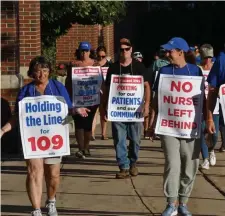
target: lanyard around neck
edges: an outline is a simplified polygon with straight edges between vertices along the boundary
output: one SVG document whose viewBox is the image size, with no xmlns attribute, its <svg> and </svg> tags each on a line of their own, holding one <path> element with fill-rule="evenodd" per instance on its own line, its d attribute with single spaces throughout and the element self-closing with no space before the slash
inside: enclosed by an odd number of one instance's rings
<svg viewBox="0 0 225 216">
<path fill-rule="evenodd" d="M 191 75 L 188 65 L 189 64 L 184 65 L 187 67 L 189 77 Z M 173 74 L 175 77 L 175 72 L 174 65 L 173 66 Z"/>
</svg>

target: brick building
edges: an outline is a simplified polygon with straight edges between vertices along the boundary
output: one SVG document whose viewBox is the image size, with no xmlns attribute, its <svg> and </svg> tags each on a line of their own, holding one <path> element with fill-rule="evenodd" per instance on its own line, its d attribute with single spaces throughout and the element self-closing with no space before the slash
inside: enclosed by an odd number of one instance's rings
<svg viewBox="0 0 225 216">
<path fill-rule="evenodd" d="M 28 81 L 27 72 L 30 60 L 34 57 L 41 54 L 40 24 L 40 1 L 1 1 L 1 127 L 8 121 L 11 116 L 11 110 L 14 111 L 15 99 L 20 88 Z M 3 136 L 1 140 L 1 147 L 2 153 L 15 153 L 19 151 L 20 147 L 18 144 L 19 139 L 18 128 L 15 129 Z"/>
<path fill-rule="evenodd" d="M 1 1 L 1 126 L 5 124 L 8 121 L 14 110 L 16 96 L 20 88 L 30 80 L 27 75 L 30 60 L 38 55 L 41 55 L 41 32 L 40 1 L 19 1 Z M 87 40 L 91 42 L 93 48 L 96 49 L 98 45 L 103 44 L 106 46 L 109 56 L 114 57 L 114 26 L 110 25 L 105 27 L 98 25 L 84 25 L 74 24 L 67 34 L 61 37 L 57 40 L 57 61 L 60 62 L 71 61 L 74 57 L 75 51 L 80 41 Z M 17 136 L 16 128 L 15 130 L 5 135 L 2 140 L 2 143 L 16 143 L 15 140 Z M 63 81 L 64 78 L 60 80 Z"/>
<path fill-rule="evenodd" d="M 75 59 L 74 58 L 75 50 L 78 48 L 79 42 L 84 41 L 88 41 L 92 44 L 92 49 L 96 49 L 99 45 L 103 45 L 106 47 L 107 51 L 107 55 L 114 59 L 114 24 L 102 27 L 104 26 L 98 25 L 86 25 L 74 24 L 69 30 L 67 34 L 62 36 L 57 40 L 56 47 L 57 48 L 56 59 L 57 62 L 68 62 Z"/>
<path fill-rule="evenodd" d="M 15 98 L 19 89 L 24 83 L 24 78 L 26 81 L 27 75 L 26 76 L 30 60 L 34 57 L 41 54 L 40 24 L 40 1 L 1 1 L 1 67 L 1 98 L 2 98 L 9 102 L 10 107 L 13 110 L 15 102 Z"/>
</svg>

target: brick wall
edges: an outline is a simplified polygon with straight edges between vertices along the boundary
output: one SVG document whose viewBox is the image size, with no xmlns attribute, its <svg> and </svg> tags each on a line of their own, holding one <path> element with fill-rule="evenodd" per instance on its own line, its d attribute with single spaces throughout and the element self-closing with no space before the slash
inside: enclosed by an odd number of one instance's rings
<svg viewBox="0 0 225 216">
<path fill-rule="evenodd" d="M 114 51 L 114 25 L 112 24 L 104 27 L 103 28 L 103 36 L 104 44 L 106 48 L 107 52 L 107 56 L 110 56 L 114 61 L 114 54 L 115 56 Z"/>
<path fill-rule="evenodd" d="M 80 41 L 89 41 L 94 49 L 96 49 L 98 45 L 99 26 L 97 25 L 86 25 L 74 24 L 69 30 L 67 34 L 62 36 L 57 40 L 56 47 L 57 51 L 56 56 L 56 61 L 59 62 L 70 62 L 70 61 L 75 59 L 74 55 L 76 50 L 78 47 Z"/>
<path fill-rule="evenodd" d="M 25 83 L 31 81 L 26 76 L 30 60 L 34 57 L 41 54 L 40 26 L 40 1 L 1 1 L 1 16 L 2 20 L 1 25 L 1 36 L 2 34 L 1 43 L 2 56 L 1 63 L 1 75 L 2 73 L 1 82 L 1 97 L 9 103 L 11 110 L 14 110 L 15 100 L 20 87 L 24 84 L 24 80 L 21 77 L 22 74 L 25 79 Z M 5 115 L 2 112 L 1 115 Z"/>
<path fill-rule="evenodd" d="M 106 47 L 108 51 L 108 55 L 110 55 L 113 59 L 114 55 L 114 36 L 113 25 L 108 26 L 103 28 L 99 25 L 86 25 L 74 24 L 69 30 L 67 34 L 62 36 L 57 40 L 56 47 L 57 48 L 56 59 L 57 62 L 68 62 L 75 59 L 74 55 L 77 48 L 78 48 L 79 42 L 84 41 L 89 41 L 91 44 L 93 49 L 96 49 L 99 45 L 101 43 L 100 39 L 101 33 L 101 29 L 103 29 L 103 38 L 104 44 Z"/>
<path fill-rule="evenodd" d="M 29 66 L 29 64 L 30 60 L 36 56 L 41 54 L 41 45 L 40 18 L 40 2 L 38 1 L 19 1 L 19 17 L 20 45 L 20 67 L 25 67 Z"/>
<path fill-rule="evenodd" d="M 18 5 L 16 1 L 1 1 L 1 64 L 1 73 L 2 75 L 7 74 L 15 74 L 18 68 L 18 64 L 16 56 L 17 56 L 18 47 L 17 22 L 17 9 Z"/>
</svg>

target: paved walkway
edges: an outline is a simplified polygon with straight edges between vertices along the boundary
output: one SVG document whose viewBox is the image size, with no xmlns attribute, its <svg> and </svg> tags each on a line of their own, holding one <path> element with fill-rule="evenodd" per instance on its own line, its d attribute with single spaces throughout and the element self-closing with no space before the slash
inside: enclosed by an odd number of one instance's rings
<svg viewBox="0 0 225 216">
<path fill-rule="evenodd" d="M 102 141 L 98 139 L 91 143 L 91 149 L 92 157 L 84 160 L 77 159 L 73 156 L 76 149 L 75 145 L 71 144 L 72 150 L 72 156 L 64 158 L 62 166 L 62 172 L 61 185 L 57 197 L 57 205 L 60 216 L 76 215 L 95 216 L 120 216 L 127 215 L 131 216 L 152 215 L 160 215 L 165 206 L 165 199 L 162 190 L 162 177 L 164 160 L 159 141 L 153 143 L 149 141 L 143 141 L 140 153 L 139 168 L 140 173 L 138 177 L 121 180 L 115 179 L 115 174 L 118 170 L 115 160 L 115 154 L 111 140 L 107 141 Z M 216 166 L 207 171 L 198 173 L 194 189 L 189 204 L 190 209 L 195 216 L 225 216 L 225 153 L 217 153 L 217 162 Z M 26 169 L 24 161 L 22 161 L 12 159 L 11 161 L 4 161 L 2 164 L 2 173 L 1 177 L 2 191 L 2 216 L 13 215 L 21 216 L 26 215 L 30 215 L 31 207 L 26 192 L 25 187 Z M 43 201 L 43 206 L 46 197 L 44 192 Z M 71 143 L 75 143 L 74 138 L 71 138 Z"/>
</svg>

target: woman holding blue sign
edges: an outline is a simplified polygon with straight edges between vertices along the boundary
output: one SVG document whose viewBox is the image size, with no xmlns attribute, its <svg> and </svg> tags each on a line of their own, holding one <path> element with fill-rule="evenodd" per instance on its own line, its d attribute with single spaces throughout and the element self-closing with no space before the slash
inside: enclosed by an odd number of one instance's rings
<svg viewBox="0 0 225 216">
<path fill-rule="evenodd" d="M 74 121 L 75 125 L 75 135 L 78 145 L 79 150 L 75 153 L 76 157 L 81 158 L 89 157 L 91 155 L 89 145 L 91 140 L 92 134 L 92 126 L 94 118 L 94 117 L 99 106 L 99 104 L 95 105 L 86 106 L 90 111 L 87 118 L 83 118 L 82 116 L 73 116 Z M 99 66 L 99 65 L 95 60 L 90 58 L 91 50 L 91 45 L 88 41 L 84 41 L 79 44 L 78 51 L 77 59 L 76 61 L 71 63 L 71 64 L 67 69 L 67 76 L 66 83 L 65 85 L 67 89 L 71 99 L 73 98 L 72 71 L 72 68 L 80 67 L 84 68 L 88 66 L 94 66 L 92 67 Z M 81 85 L 82 91 L 84 87 L 86 90 L 92 86 L 88 85 Z M 94 86 L 93 86 L 92 90 L 95 90 Z"/>
<path fill-rule="evenodd" d="M 176 135 L 171 133 L 170 135 L 160 135 L 165 158 L 164 177 L 164 193 L 167 198 L 168 204 L 161 216 L 171 216 L 179 214 L 183 216 L 189 216 L 193 215 L 187 210 L 187 202 L 192 190 L 199 165 L 199 156 L 201 147 L 199 138 L 181 138 Z M 158 111 L 159 101 L 158 95 L 162 98 L 158 92 L 161 91 L 159 84 L 161 79 L 161 75 L 173 75 L 174 79 L 186 76 L 194 77 L 195 76 L 203 76 L 200 68 L 193 64 L 187 63 L 186 59 L 186 55 L 189 51 L 189 47 L 186 41 L 182 38 L 175 37 L 171 39 L 168 43 L 162 46 L 166 51 L 171 64 L 160 69 L 155 82 L 154 87 L 156 94 L 153 100 L 153 111 L 156 117 Z M 184 92 L 178 94 L 182 94 L 180 98 L 190 97 L 190 93 Z M 152 118 L 150 122 L 151 131 L 153 132 L 153 126 L 154 118 Z M 196 87 L 200 92 L 203 92 L 202 84 Z M 159 123 L 157 128 L 162 127 L 163 123 Z M 164 112 L 160 114 L 165 116 L 169 119 Z M 174 117 L 174 120 L 179 120 L 179 117 Z M 170 123 L 169 128 L 174 127 Z M 176 125 L 181 122 L 177 121 Z M 202 83 L 201 79 L 198 83 Z M 197 125 L 201 125 L 200 121 Z M 164 130 L 168 129 L 165 126 Z"/>
<path fill-rule="evenodd" d="M 12 119 L 1 128 L 1 136 L 5 133 L 11 130 L 18 122 L 19 102 L 26 98 L 40 97 L 48 95 L 51 96 L 58 96 L 63 98 L 67 105 L 69 109 L 69 113 L 74 115 L 76 113 L 84 117 L 88 115 L 88 109 L 84 108 L 73 109 L 69 96 L 66 89 L 63 84 L 55 80 L 50 79 L 49 77 L 52 71 L 50 63 L 42 56 L 38 56 L 33 59 L 30 63 L 28 73 L 29 77 L 33 78 L 32 82 L 24 86 L 20 91 L 17 97 L 15 112 L 18 115 L 14 115 Z M 41 204 L 42 190 L 43 174 L 45 174 L 46 185 L 47 189 L 47 194 L 48 198 L 46 202 L 46 206 L 48 210 L 47 216 L 57 216 L 56 203 L 55 199 L 57 190 L 60 182 L 60 169 L 61 157 L 36 158 L 28 159 L 26 161 L 28 171 L 26 183 L 27 192 L 33 208 L 32 216 L 41 216 Z M 36 111 L 39 109 L 56 109 L 56 111 L 60 111 L 58 106 L 52 106 L 48 101 L 38 106 L 32 107 L 27 105 L 27 112 Z M 39 125 L 40 122 L 32 120 L 33 121 L 28 122 L 28 126 L 35 124 Z M 58 137 L 54 142 L 59 141 Z M 59 115 L 58 119 L 61 117 Z M 29 143 L 24 143 L 27 145 Z M 45 144 L 47 145 L 47 141 Z"/>
</svg>

